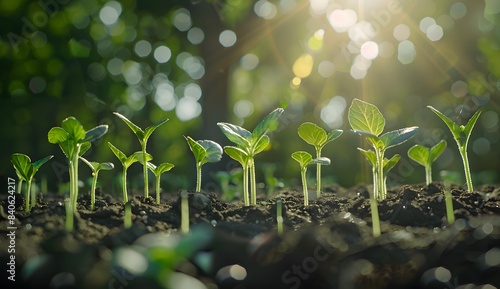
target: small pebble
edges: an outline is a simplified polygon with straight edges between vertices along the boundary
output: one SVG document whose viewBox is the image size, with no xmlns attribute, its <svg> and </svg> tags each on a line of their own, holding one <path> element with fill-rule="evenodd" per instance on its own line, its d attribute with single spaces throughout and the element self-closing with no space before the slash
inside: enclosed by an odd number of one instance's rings
<svg viewBox="0 0 500 289">
<path fill-rule="evenodd" d="M 32 229 L 32 225 L 28 223 L 29 224 L 25 224 L 27 225 L 25 226 L 27 230 L 31 230 Z"/>
<path fill-rule="evenodd" d="M 138 213 L 142 216 L 145 216 L 146 214 L 146 212 L 144 211 L 140 211 L 140 213 Z"/>
</svg>

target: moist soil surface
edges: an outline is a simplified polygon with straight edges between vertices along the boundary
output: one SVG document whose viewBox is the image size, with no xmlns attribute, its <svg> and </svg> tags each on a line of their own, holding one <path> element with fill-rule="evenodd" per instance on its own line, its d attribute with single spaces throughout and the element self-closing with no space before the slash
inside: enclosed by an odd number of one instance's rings
<svg viewBox="0 0 500 289">
<path fill-rule="evenodd" d="M 123 224 L 124 206 L 120 199 L 97 192 L 95 211 L 90 210 L 90 196 L 82 196 L 78 202 L 78 211 L 74 220 L 74 232 L 65 233 L 65 212 L 63 196 L 47 194 L 38 198 L 37 205 L 28 213 L 23 212 L 24 200 L 21 195 L 16 195 L 15 245 L 16 281 L 12 282 L 3 277 L 1 281 L 11 288 L 188 288 L 460 288 L 500 288 L 500 186 L 484 185 L 470 193 L 458 186 L 451 186 L 456 221 L 452 224 L 447 222 L 443 184 L 438 183 L 428 185 L 408 185 L 389 189 L 387 199 L 378 203 L 382 234 L 376 238 L 372 237 L 371 216 L 368 187 L 361 185 L 347 189 L 336 186 L 327 187 L 319 199 L 311 199 L 307 208 L 303 204 L 303 196 L 298 191 L 283 191 L 271 199 L 258 199 L 258 206 L 245 207 L 240 201 L 224 202 L 214 193 L 188 193 L 191 230 L 187 236 L 180 233 L 180 192 L 156 204 L 154 198 L 138 196 L 132 198 L 132 226 L 126 230 Z M 0 220 L 0 240 L 2 244 L 8 243 L 7 201 L 3 199 Z M 276 202 L 279 196 L 283 204 L 283 234 L 277 234 Z M 11 257 L 6 248 L 0 253 L 2 265 L 8 263 Z"/>
</svg>

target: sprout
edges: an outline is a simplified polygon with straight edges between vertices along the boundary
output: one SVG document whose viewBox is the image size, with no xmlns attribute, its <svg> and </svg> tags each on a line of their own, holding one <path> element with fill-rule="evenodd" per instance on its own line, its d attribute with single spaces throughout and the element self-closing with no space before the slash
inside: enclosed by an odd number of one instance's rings
<svg viewBox="0 0 500 289">
<path fill-rule="evenodd" d="M 149 162 L 148 161 L 147 167 L 152 171 L 156 178 L 155 182 L 156 192 L 156 203 L 160 205 L 160 194 L 161 188 L 160 190 L 161 175 L 166 172 L 171 170 L 174 166 L 173 164 L 169 163 L 163 163 L 157 166 Z"/>
<path fill-rule="evenodd" d="M 301 170 L 301 175 L 303 188 L 304 202 L 304 206 L 308 206 L 309 202 L 309 199 L 307 187 L 307 179 L 306 177 L 307 167 L 310 163 L 311 164 L 329 165 L 330 161 L 328 158 L 324 157 L 317 158 L 313 159 L 311 155 L 308 153 L 304 151 L 297 151 L 292 154 L 292 158 L 298 162 L 300 166 Z"/>
<path fill-rule="evenodd" d="M 188 143 L 189 147 L 192 152 L 194 156 L 196 161 L 197 181 L 196 188 L 196 192 L 201 192 L 201 166 L 206 163 L 211 162 L 217 162 L 221 160 L 223 150 L 219 144 L 213 141 L 207 140 L 202 140 L 194 141 L 190 136 L 184 137 Z"/>
<path fill-rule="evenodd" d="M 149 196 L 149 190 L 148 186 L 149 184 L 148 180 L 147 163 L 148 162 L 146 148 L 148 140 L 151 135 L 157 128 L 163 124 L 168 121 L 168 119 L 164 119 L 150 126 L 143 130 L 128 119 L 124 116 L 118 113 L 119 112 L 114 112 L 115 115 L 124 121 L 127 125 L 133 132 L 136 136 L 139 141 L 141 146 L 142 158 L 143 159 L 139 161 L 143 164 L 144 191 L 144 196 L 147 197 Z"/>
<path fill-rule="evenodd" d="M 42 165 L 51 159 L 53 155 L 48 156 L 33 163 L 31 163 L 31 159 L 26 155 L 19 153 L 14 153 L 11 157 L 11 161 L 19 179 L 19 194 L 21 191 L 22 182 L 26 181 L 27 185 L 25 207 L 25 211 L 28 212 L 35 206 L 36 200 L 34 191 L 32 191 L 31 187 L 32 181 L 35 175 Z"/>
<path fill-rule="evenodd" d="M 70 198 L 66 198 L 64 201 L 65 209 L 65 231 L 68 232 L 72 232 L 74 227 L 74 212 L 72 202 Z"/>
<path fill-rule="evenodd" d="M 431 106 L 426 106 L 430 109 L 438 116 L 442 119 L 443 122 L 447 125 L 453 136 L 457 144 L 460 154 L 462 158 L 464 169 L 468 190 L 469 192 L 473 192 L 473 187 L 468 158 L 467 154 L 467 150 L 468 142 L 474 126 L 481 113 L 481 110 L 476 111 L 472 117 L 469 120 L 465 126 L 460 126 L 458 125 L 439 111 Z"/>
<path fill-rule="evenodd" d="M 184 190 L 180 192 L 181 202 L 181 231 L 184 235 L 185 234 L 189 233 L 189 209 L 188 196 L 188 192 Z"/>
<path fill-rule="evenodd" d="M 441 140 L 438 144 L 430 148 L 424 146 L 419 144 L 415 145 L 408 150 L 408 156 L 413 160 L 425 167 L 426 179 L 426 184 L 429 185 L 432 181 L 432 173 L 431 169 L 432 163 L 436 161 L 436 159 L 440 156 L 447 146 L 447 142 L 445 140 Z"/>
<path fill-rule="evenodd" d="M 282 206 L 282 202 L 281 198 L 278 198 L 276 203 L 277 207 L 277 219 L 276 217 L 277 223 L 277 230 L 278 236 L 281 236 L 283 233 L 283 225 Z"/>
<path fill-rule="evenodd" d="M 91 168 L 92 172 L 93 179 L 91 189 L 91 210 L 95 210 L 95 192 L 97 184 L 97 180 L 99 171 L 104 170 L 111 170 L 114 168 L 114 164 L 110 162 L 102 163 L 94 162 L 90 162 L 84 158 L 80 157 L 81 160 L 85 163 Z"/>
<path fill-rule="evenodd" d="M 314 146 L 316 151 L 316 158 L 321 158 L 321 151 L 326 144 L 334 140 L 340 136 L 344 132 L 341 130 L 334 130 L 328 133 L 326 131 L 315 124 L 307 122 L 300 125 L 298 129 L 298 133 L 301 138 L 307 143 Z M 317 196 L 319 199 L 321 192 L 321 164 L 317 162 L 317 172 L 316 177 L 317 185 L 316 183 Z"/>
<path fill-rule="evenodd" d="M 124 228 L 127 229 L 131 227 L 132 223 L 131 203 L 130 201 L 129 201 L 125 203 L 124 218 Z"/>
</svg>

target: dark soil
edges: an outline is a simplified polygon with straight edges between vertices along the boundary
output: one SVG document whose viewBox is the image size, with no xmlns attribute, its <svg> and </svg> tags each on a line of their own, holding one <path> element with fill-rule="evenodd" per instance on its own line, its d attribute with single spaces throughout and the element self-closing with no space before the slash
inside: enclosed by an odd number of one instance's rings
<svg viewBox="0 0 500 289">
<path fill-rule="evenodd" d="M 403 186 L 391 189 L 386 200 L 379 202 L 382 236 L 372 238 L 371 217 L 367 187 L 357 186 L 349 189 L 333 186 L 326 189 L 319 200 L 311 200 L 308 207 L 303 207 L 303 198 L 300 193 L 283 191 L 279 195 L 283 202 L 284 234 L 279 237 L 276 232 L 276 198 L 258 201 L 258 207 L 245 207 L 239 202 L 223 202 L 215 194 L 189 193 L 191 233 L 183 238 L 179 232 L 180 222 L 180 202 L 177 196 L 162 200 L 159 206 L 152 198 L 136 197 L 132 199 L 132 227 L 124 230 L 123 223 L 124 205 L 116 198 L 98 194 L 95 211 L 90 210 L 90 198 L 86 196 L 80 199 L 73 233 L 64 233 L 65 213 L 62 196 L 44 195 L 30 213 L 23 212 L 23 197 L 16 194 L 16 284 L 3 277 L 1 282 L 24 288 L 304 288 L 500 288 L 500 186 L 483 186 L 471 194 L 458 187 L 452 187 L 452 191 L 456 222 L 448 226 L 442 184 L 434 183 L 428 186 L 419 185 Z M 0 220 L 0 242 L 8 241 L 7 205 L 4 199 Z M 10 261 L 4 248 L 0 254 L 2 265 Z"/>
</svg>

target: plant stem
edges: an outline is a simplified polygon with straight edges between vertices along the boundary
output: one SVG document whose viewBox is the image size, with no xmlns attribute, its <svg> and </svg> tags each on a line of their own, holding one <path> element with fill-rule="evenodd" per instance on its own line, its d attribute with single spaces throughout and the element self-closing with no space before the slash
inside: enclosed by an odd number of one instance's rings
<svg viewBox="0 0 500 289">
<path fill-rule="evenodd" d="M 451 192 L 449 188 L 445 188 L 445 201 L 447 217 L 448 223 L 450 224 L 454 223 L 455 219 L 453 206 L 453 202 Z"/>
<path fill-rule="evenodd" d="M 471 175 L 470 171 L 468 158 L 467 153 L 467 144 L 459 149 L 463 162 L 465 174 L 468 190 L 469 192 L 473 192 L 473 187 Z"/>
<path fill-rule="evenodd" d="M 255 166 L 254 159 L 252 158 L 251 157 L 249 162 L 250 176 L 251 194 L 251 205 L 256 205 L 256 185 Z"/>
<path fill-rule="evenodd" d="M 376 237 L 380 236 L 381 232 L 380 225 L 378 209 L 377 200 L 374 192 L 370 194 L 370 207 L 371 211 L 372 223 L 373 236 Z"/>
<path fill-rule="evenodd" d="M 127 182 L 127 167 L 124 166 L 123 168 L 122 179 L 122 183 L 123 197 L 124 203 L 127 203 L 128 201 L 127 186 L 126 188 Z"/>
<path fill-rule="evenodd" d="M 22 192 L 22 187 L 23 181 L 24 180 L 20 179 L 19 180 L 17 191 L 17 194 L 21 194 Z"/>
<path fill-rule="evenodd" d="M 197 162 L 196 165 L 197 181 L 196 188 L 196 192 L 201 192 L 201 179 L 202 175 L 201 174 L 201 162 Z"/>
<path fill-rule="evenodd" d="M 427 165 L 426 167 L 425 165 L 426 181 L 426 185 L 428 185 L 432 183 L 432 176 L 431 165 Z"/>
<path fill-rule="evenodd" d="M 159 204 L 160 204 L 160 189 L 161 191 L 160 185 L 161 179 L 161 175 L 157 175 L 159 176 L 156 176 L 156 203 Z"/>
<path fill-rule="evenodd" d="M 127 229 L 131 227 L 132 221 L 131 216 L 132 218 L 131 208 L 131 204 L 132 203 L 128 202 L 125 204 L 124 219 L 124 227 Z"/>
<path fill-rule="evenodd" d="M 378 162 L 377 168 L 378 172 L 377 173 L 377 179 L 378 177 L 377 183 L 378 187 L 376 192 L 374 192 L 376 197 L 378 200 L 382 200 L 386 198 L 385 184 L 384 177 L 384 173 L 383 169 L 384 163 L 384 155 L 382 150 L 376 149 L 377 164 Z"/>
<path fill-rule="evenodd" d="M 188 195 L 187 191 L 182 191 L 181 194 L 181 232 L 185 234 L 189 233 L 189 212 Z"/>
<path fill-rule="evenodd" d="M 245 164 L 243 167 L 243 193 L 245 207 L 250 205 L 248 183 L 248 177 L 249 169 L 248 164 Z"/>
<path fill-rule="evenodd" d="M 69 185 L 73 187 L 73 200 L 72 198 L 73 211 L 76 211 L 77 207 L 78 191 L 78 160 L 80 152 L 80 144 L 76 144 L 76 150 L 72 158 L 72 164 L 70 164 L 70 166 L 72 165 L 73 167 L 73 180 L 72 184 Z"/>
<path fill-rule="evenodd" d="M 301 174 L 303 187 L 304 203 L 304 206 L 308 206 L 309 204 L 308 199 L 309 199 L 307 187 L 307 181 L 306 177 L 307 167 L 303 167 L 301 170 Z"/>
<path fill-rule="evenodd" d="M 146 148 L 146 142 L 140 144 L 142 144 L 143 165 L 144 184 L 144 195 L 146 198 L 149 197 L 149 191 L 148 184 L 149 186 L 148 177 L 147 161 Z"/>
<path fill-rule="evenodd" d="M 281 236 L 283 233 L 283 225 L 282 208 L 282 201 L 279 197 L 276 203 L 277 205 L 277 230 L 278 236 Z"/>
<path fill-rule="evenodd" d="M 98 175 L 98 171 L 94 171 L 96 172 L 93 172 L 93 180 L 91 188 L 91 210 L 95 210 L 95 193 L 97 182 Z"/>
<path fill-rule="evenodd" d="M 33 208 L 36 204 L 36 196 L 35 191 L 31 185 L 32 184 L 32 180 L 30 180 L 30 188 L 29 192 L 31 196 L 30 199 L 31 197 L 31 202 L 30 209 Z"/>
<path fill-rule="evenodd" d="M 25 204 L 25 210 L 26 212 L 30 212 L 31 208 L 31 203 L 30 199 L 31 195 L 31 180 L 28 180 L 27 183 L 26 197 Z"/>
<path fill-rule="evenodd" d="M 316 172 L 316 181 L 317 179 L 316 188 L 316 196 L 319 200 L 321 193 L 321 164 L 317 163 L 319 164 L 316 164 L 317 169 Z M 321 156 L 320 150 L 316 149 L 317 154 L 316 155 L 317 158 L 320 158 Z"/>
<path fill-rule="evenodd" d="M 66 217 L 65 224 L 65 229 L 68 233 L 69 232 L 73 231 L 74 219 L 73 207 L 71 199 L 72 198 L 68 198 L 64 200 Z"/>
</svg>

